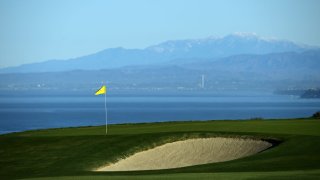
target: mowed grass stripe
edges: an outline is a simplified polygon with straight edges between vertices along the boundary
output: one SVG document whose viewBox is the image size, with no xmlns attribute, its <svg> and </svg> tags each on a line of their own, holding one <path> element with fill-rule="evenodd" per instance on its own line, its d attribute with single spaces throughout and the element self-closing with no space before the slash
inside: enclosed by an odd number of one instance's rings
<svg viewBox="0 0 320 180">
<path fill-rule="evenodd" d="M 124 180 L 128 179 L 135 180 L 152 180 L 175 179 L 179 179 L 189 180 L 193 179 L 210 180 L 214 179 L 215 180 L 245 180 L 249 179 L 251 180 L 255 179 L 264 180 L 273 180 L 277 179 L 286 180 L 312 180 L 320 178 L 320 171 L 318 168 L 317 170 L 299 171 L 283 171 L 261 172 L 241 172 L 219 173 L 186 173 L 168 174 L 152 175 L 148 175 L 124 176 L 83 176 L 74 176 L 60 177 L 57 178 L 62 180 L 106 180 L 104 179 L 112 180 Z M 42 178 L 38 178 L 24 179 L 27 180 L 53 180 L 58 177 L 41 177 Z"/>
<path fill-rule="evenodd" d="M 181 132 L 220 132 L 236 132 L 253 133 L 276 134 L 310 135 L 320 136 L 320 132 L 318 124 L 319 120 L 313 119 L 294 119 L 280 120 L 275 119 L 271 120 L 227 120 L 205 121 L 168 122 L 154 123 L 123 124 L 109 125 L 108 135 L 121 135 L 150 133 Z M 15 136 L 76 136 L 99 135 L 105 135 L 105 126 L 96 126 L 92 127 L 65 128 L 33 131 L 27 131 L 23 133 L 16 133 Z"/>
</svg>

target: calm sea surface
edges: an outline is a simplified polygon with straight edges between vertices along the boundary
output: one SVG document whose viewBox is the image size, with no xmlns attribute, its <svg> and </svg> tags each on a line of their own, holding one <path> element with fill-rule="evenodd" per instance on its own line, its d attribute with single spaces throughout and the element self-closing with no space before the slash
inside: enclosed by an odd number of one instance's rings
<svg viewBox="0 0 320 180">
<path fill-rule="evenodd" d="M 164 94 L 158 95 L 119 95 L 107 97 L 108 120 L 110 124 L 144 122 L 167 121 L 194 120 L 218 120 L 259 118 L 295 118 L 311 116 L 315 112 L 320 110 L 320 99 L 301 99 L 297 96 L 275 95 L 271 93 L 253 94 L 217 94 L 213 93 L 203 94 L 192 93 L 187 95 L 172 94 L 168 95 Z M 36 96 L 24 95 L 16 96 L 12 95 L 6 96 L 2 95 L 0 98 L 0 133 L 4 133 L 34 129 L 77 126 L 100 125 L 105 124 L 104 100 L 104 96 L 62 96 L 58 95 L 54 96 Z"/>
</svg>

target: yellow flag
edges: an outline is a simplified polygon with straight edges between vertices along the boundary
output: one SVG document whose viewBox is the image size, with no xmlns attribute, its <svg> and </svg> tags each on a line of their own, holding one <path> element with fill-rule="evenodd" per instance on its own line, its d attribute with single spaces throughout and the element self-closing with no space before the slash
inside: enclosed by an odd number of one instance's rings
<svg viewBox="0 0 320 180">
<path fill-rule="evenodd" d="M 106 94 L 107 89 L 105 85 L 103 85 L 100 89 L 96 91 L 95 95 Z"/>
</svg>

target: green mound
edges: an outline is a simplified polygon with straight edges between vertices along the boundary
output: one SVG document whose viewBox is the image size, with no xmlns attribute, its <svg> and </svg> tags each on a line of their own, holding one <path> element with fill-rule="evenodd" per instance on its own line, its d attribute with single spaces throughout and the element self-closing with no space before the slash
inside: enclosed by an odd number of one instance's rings
<svg viewBox="0 0 320 180">
<path fill-rule="evenodd" d="M 107 177 L 114 179 L 125 179 L 133 176 L 138 179 L 174 178 L 179 179 L 187 177 L 191 179 L 201 177 L 205 179 L 218 178 L 222 179 L 243 178 L 275 179 L 273 177 L 282 177 L 283 179 L 299 177 L 304 179 L 309 178 L 319 177 L 320 165 L 320 121 L 313 119 L 302 119 L 298 120 L 264 120 L 232 121 L 208 121 L 152 123 L 113 125 L 109 126 L 109 136 L 104 135 L 104 126 L 54 129 L 22 132 L 9 134 L 0 136 L 0 179 L 41 178 L 55 179 L 59 177 L 63 179 L 82 178 L 102 179 Z M 266 139 L 276 146 L 253 156 L 231 161 L 166 170 L 141 171 L 133 172 L 95 172 L 91 170 L 106 164 L 127 156 L 139 151 L 151 148 L 169 142 L 197 137 L 237 137 L 255 139 Z"/>
</svg>

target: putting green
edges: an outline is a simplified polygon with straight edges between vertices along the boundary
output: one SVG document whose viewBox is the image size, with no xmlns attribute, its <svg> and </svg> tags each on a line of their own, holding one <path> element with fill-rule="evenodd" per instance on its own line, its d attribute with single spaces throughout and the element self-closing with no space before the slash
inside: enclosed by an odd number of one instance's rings
<svg viewBox="0 0 320 180">
<path fill-rule="evenodd" d="M 320 121 L 313 119 L 301 119 L 291 120 L 265 120 L 211 121 L 177 122 L 136 124 L 110 125 L 108 137 L 104 135 L 104 126 L 92 127 L 66 128 L 23 132 L 4 135 L 0 135 L 0 179 L 42 178 L 55 179 L 59 177 L 63 179 L 77 178 L 82 179 L 90 178 L 97 179 L 103 178 L 120 179 L 134 178 L 139 179 L 152 179 L 171 178 L 176 179 L 187 178 L 191 179 L 195 178 L 208 179 L 214 178 L 219 179 L 252 179 L 256 178 L 263 179 L 273 179 L 278 176 L 284 179 L 314 179 L 319 176 L 320 164 Z M 213 137 L 263 139 L 274 139 L 275 147 L 254 155 L 230 161 L 192 166 L 173 169 L 145 171 L 119 172 L 93 172 L 92 170 L 122 158 L 127 157 L 137 152 L 153 148 L 171 142 L 193 138 L 211 138 Z"/>
</svg>

